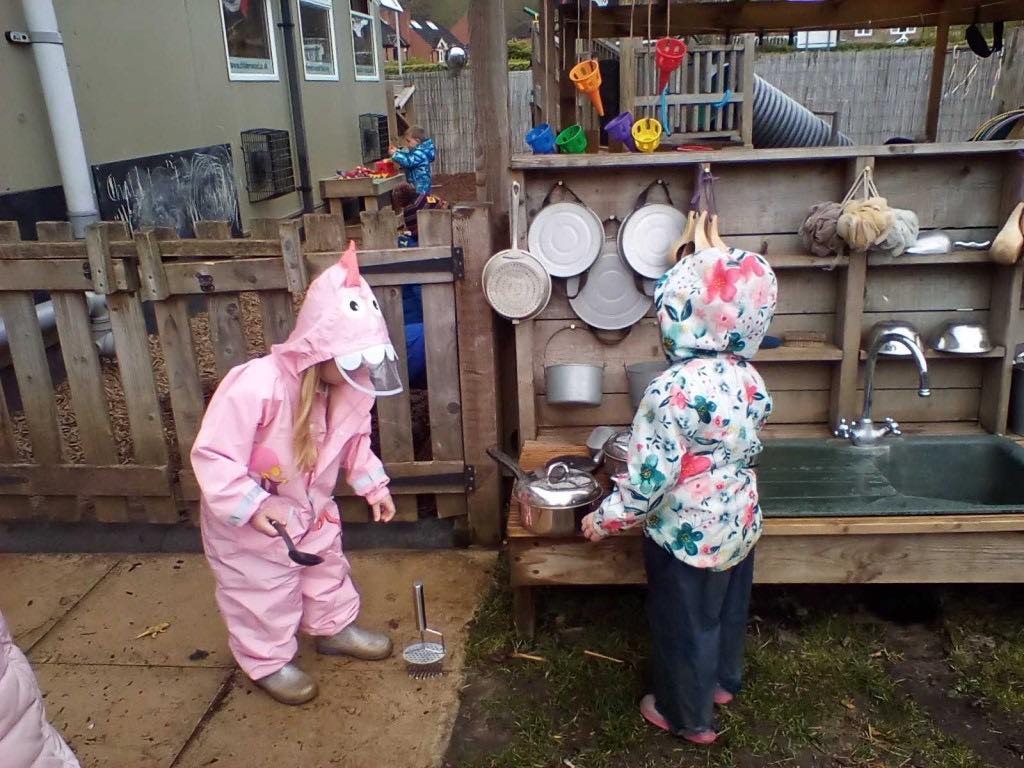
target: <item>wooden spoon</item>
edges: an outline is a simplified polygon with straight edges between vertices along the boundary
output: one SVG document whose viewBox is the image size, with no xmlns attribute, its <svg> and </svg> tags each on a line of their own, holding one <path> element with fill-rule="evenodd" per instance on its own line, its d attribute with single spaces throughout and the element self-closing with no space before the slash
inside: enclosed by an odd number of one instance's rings
<svg viewBox="0 0 1024 768">
<path fill-rule="evenodd" d="M 719 216 L 715 214 L 708 219 L 708 235 L 711 242 L 715 247 L 727 253 L 729 248 L 720 235 L 718 226 Z"/>
<path fill-rule="evenodd" d="M 708 211 L 701 211 L 697 220 L 694 235 L 694 245 L 696 253 L 712 247 L 707 236 L 707 225 Z"/>
<path fill-rule="evenodd" d="M 1004 226 L 993 240 L 989 252 L 993 261 L 1006 265 L 1012 265 L 1016 263 L 1024 246 L 1024 234 L 1021 221 L 1024 210 L 1024 201 L 1017 203 Z"/>
</svg>

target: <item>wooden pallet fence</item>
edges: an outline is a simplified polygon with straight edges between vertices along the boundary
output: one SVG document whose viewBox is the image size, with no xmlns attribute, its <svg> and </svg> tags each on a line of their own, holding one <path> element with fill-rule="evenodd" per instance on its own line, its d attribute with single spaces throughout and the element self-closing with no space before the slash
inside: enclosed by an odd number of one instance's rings
<svg viewBox="0 0 1024 768">
<path fill-rule="evenodd" d="M 249 237 L 235 239 L 224 222 L 197 222 L 197 239 L 180 240 L 171 230 L 148 230 L 131 235 L 110 223 L 92 226 L 85 241 L 73 241 L 67 223 L 39 223 L 40 242 L 20 242 L 15 224 L 0 221 L 0 309 L 10 340 L 11 374 L 0 378 L 0 385 L 11 389 L 0 401 L 0 510 L 2 518 L 80 520 L 87 503 L 101 522 L 176 522 L 190 510 L 194 521 L 200 492 L 187 461 L 209 397 L 227 371 L 286 339 L 294 325 L 296 309 L 310 280 L 339 259 L 347 244 L 342 221 L 330 215 L 307 215 L 300 221 L 253 220 Z M 371 213 L 364 222 L 364 249 L 359 254 L 362 273 L 378 294 L 395 346 L 405 360 L 402 285 L 422 284 L 429 389 L 425 396 L 430 434 L 423 451 L 414 451 L 412 392 L 377 401 L 376 434 L 403 520 L 414 521 L 429 507 L 465 528 L 474 468 L 464 459 L 467 443 L 482 456 L 483 447 L 464 434 L 455 285 L 464 272 L 463 248 L 453 246 L 452 213 L 444 210 L 421 215 L 421 247 L 396 249 L 394 213 Z M 55 305 L 57 334 L 66 380 L 55 391 L 46 343 L 36 321 L 33 294 L 48 291 Z M 117 350 L 116 362 L 102 360 L 92 340 L 86 290 L 105 296 Z M 474 508 L 481 539 L 497 540 L 498 486 L 489 482 L 487 499 Z M 346 522 L 368 520 L 367 507 L 340 479 L 337 490 Z M 474 239 L 487 228 L 485 209 L 459 228 L 459 239 Z M 148 334 L 144 307 L 152 310 L 153 335 Z M 487 256 L 482 248 L 473 257 L 481 267 Z"/>
<path fill-rule="evenodd" d="M 112 256 L 111 242 L 130 244 L 128 234 L 120 225 L 100 224 L 90 227 L 85 242 L 70 243 L 70 227 L 64 222 L 40 222 L 38 242 L 18 242 L 11 222 L 4 222 L 0 256 L 0 310 L 7 332 L 20 412 L 9 414 L 13 393 L 6 393 L 0 474 L 7 479 L 0 489 L 0 513 L 5 517 L 27 517 L 69 522 L 91 515 L 101 522 L 149 521 L 167 523 L 179 521 L 173 480 L 168 467 L 168 456 L 135 268 L 126 258 Z M 51 358 L 37 319 L 34 295 L 41 291 L 50 293 L 66 384 L 56 390 L 51 373 Z M 117 352 L 115 360 L 101 363 L 93 340 L 86 290 L 104 296 Z M 121 390 L 132 394 L 120 399 L 127 428 L 112 424 L 111 399 Z M 121 456 L 114 438 L 118 428 L 127 432 Z"/>
</svg>

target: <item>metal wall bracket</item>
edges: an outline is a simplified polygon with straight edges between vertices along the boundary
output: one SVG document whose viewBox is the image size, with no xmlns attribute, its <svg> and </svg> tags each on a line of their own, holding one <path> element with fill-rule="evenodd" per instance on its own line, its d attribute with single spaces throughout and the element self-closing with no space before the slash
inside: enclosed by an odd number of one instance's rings
<svg viewBox="0 0 1024 768">
<path fill-rule="evenodd" d="M 215 288 L 213 276 L 208 274 L 197 274 L 196 277 L 201 292 L 206 293 L 214 292 Z"/>
<path fill-rule="evenodd" d="M 455 280 L 462 280 L 465 276 L 465 270 L 464 251 L 462 246 L 452 246 L 452 273 Z"/>
</svg>

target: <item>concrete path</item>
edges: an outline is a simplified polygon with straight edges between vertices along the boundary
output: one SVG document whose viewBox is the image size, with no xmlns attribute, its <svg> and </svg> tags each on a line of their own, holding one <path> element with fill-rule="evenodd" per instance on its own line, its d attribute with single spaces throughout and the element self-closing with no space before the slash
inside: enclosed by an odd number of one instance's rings
<svg viewBox="0 0 1024 768">
<path fill-rule="evenodd" d="M 399 654 L 384 662 L 372 663 L 316 656 L 306 638 L 300 644 L 299 663 L 320 680 L 320 698 L 303 708 L 277 705 L 238 672 L 227 648 L 225 632 L 214 603 L 212 580 L 202 555 L 0 555 L 0 605 L 21 648 L 28 654 L 46 698 L 47 713 L 77 754 L 84 768 L 195 768 L 214 765 L 218 768 L 318 768 L 322 766 L 431 768 L 440 764 L 458 707 L 467 624 L 489 584 L 496 557 L 490 552 L 362 551 L 351 556 L 355 578 L 363 597 L 362 624 L 388 629 L 399 649 L 417 637 L 410 585 L 418 578 L 425 582 L 429 620 L 444 632 L 450 653 L 445 676 L 419 682 L 408 678 Z M 145 629 L 167 623 L 155 637 L 137 638 Z"/>
</svg>

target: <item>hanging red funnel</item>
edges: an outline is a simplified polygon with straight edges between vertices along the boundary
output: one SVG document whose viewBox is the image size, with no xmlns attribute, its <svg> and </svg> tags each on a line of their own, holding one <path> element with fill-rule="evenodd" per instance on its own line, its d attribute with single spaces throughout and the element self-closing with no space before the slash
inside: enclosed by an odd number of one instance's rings
<svg viewBox="0 0 1024 768">
<path fill-rule="evenodd" d="M 658 94 L 662 92 L 668 84 L 670 76 L 681 64 L 687 53 L 687 47 L 684 41 L 676 38 L 665 37 L 658 40 L 656 44 L 655 55 L 655 61 L 659 74 Z"/>
</svg>

